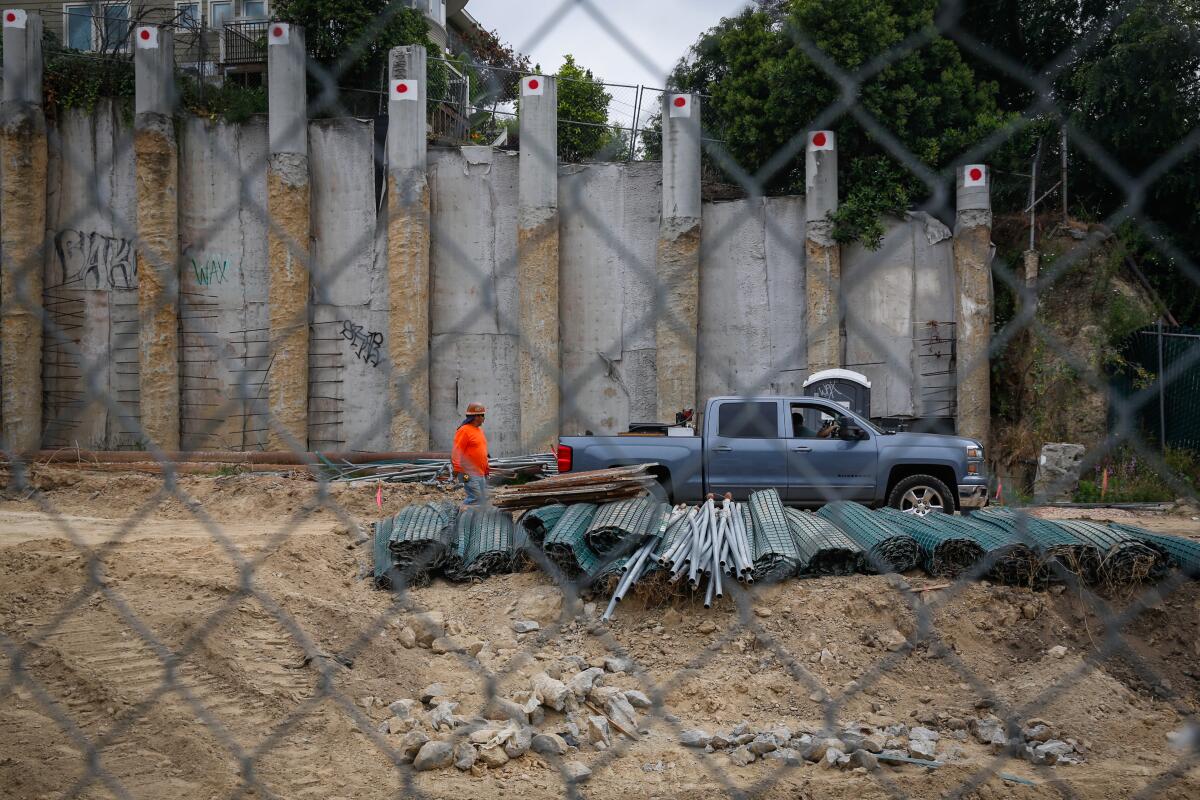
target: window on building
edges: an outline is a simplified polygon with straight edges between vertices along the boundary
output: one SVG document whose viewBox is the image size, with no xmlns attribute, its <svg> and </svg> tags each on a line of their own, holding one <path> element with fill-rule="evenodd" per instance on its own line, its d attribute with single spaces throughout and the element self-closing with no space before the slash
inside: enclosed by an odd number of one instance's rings
<svg viewBox="0 0 1200 800">
<path fill-rule="evenodd" d="M 78 50 L 93 50 L 92 35 L 94 27 L 91 6 L 84 4 L 64 5 L 64 17 L 65 37 L 68 47 Z"/>
<path fill-rule="evenodd" d="M 178 24 L 186 29 L 192 30 L 200 28 L 201 19 L 200 6 L 199 2 L 176 2 L 176 9 Z"/>
<path fill-rule="evenodd" d="M 231 0 L 219 0 L 210 3 L 210 26 L 217 29 L 223 28 L 224 24 L 232 18 L 233 6 Z"/>
<path fill-rule="evenodd" d="M 266 0 L 243 0 L 243 16 L 252 20 L 264 20 L 268 18 L 268 5 Z"/>
<path fill-rule="evenodd" d="M 126 48 L 129 42 L 130 28 L 130 7 L 128 3 L 104 5 L 100 28 L 101 38 L 101 48 L 108 51 Z"/>
</svg>

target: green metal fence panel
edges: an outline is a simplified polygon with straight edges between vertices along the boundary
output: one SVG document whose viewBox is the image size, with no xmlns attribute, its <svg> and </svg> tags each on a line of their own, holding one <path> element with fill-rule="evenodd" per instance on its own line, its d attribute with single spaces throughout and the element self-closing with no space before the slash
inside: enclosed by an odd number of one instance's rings
<svg viewBox="0 0 1200 800">
<path fill-rule="evenodd" d="M 937 524 L 937 518 L 945 514 L 933 514 L 922 516 L 902 512 L 896 509 L 885 508 L 877 512 L 892 525 L 905 531 L 917 542 L 922 551 L 924 568 L 934 577 L 956 577 L 967 571 L 982 559 L 985 553 L 983 545 L 960 530 L 946 528 Z"/>
<path fill-rule="evenodd" d="M 824 505 L 817 514 L 842 530 L 865 550 L 865 564 L 873 571 L 882 573 L 907 571 L 915 567 L 922 559 L 921 549 L 916 540 L 903 529 L 889 522 L 889 518 L 881 516 L 861 505 L 853 502 L 840 501 Z"/>
<path fill-rule="evenodd" d="M 863 548 L 838 528 L 826 520 L 813 514 L 792 508 L 786 508 L 785 513 L 800 559 L 797 574 L 802 576 L 845 575 L 861 571 L 865 554 Z"/>
<path fill-rule="evenodd" d="M 747 529 L 752 535 L 753 578 L 757 581 L 772 581 L 795 575 L 801 563 L 800 552 L 791 533 L 784 507 L 776 490 L 769 489 L 751 493 L 747 505 L 749 509 L 753 527 Z"/>
<path fill-rule="evenodd" d="M 1137 425 L 1150 441 L 1168 446 L 1200 451 L 1200 404 L 1195 401 L 1200 395 L 1200 329 L 1183 327 L 1147 327 L 1133 333 L 1123 351 L 1123 358 L 1131 365 L 1113 378 L 1114 406 L 1110 411 L 1110 426 L 1114 426 L 1119 418 L 1117 404 L 1132 402 L 1133 397 L 1140 394 L 1134 416 Z M 1153 382 L 1148 385 L 1138 378 L 1139 367 L 1141 372 L 1150 374 Z"/>
</svg>

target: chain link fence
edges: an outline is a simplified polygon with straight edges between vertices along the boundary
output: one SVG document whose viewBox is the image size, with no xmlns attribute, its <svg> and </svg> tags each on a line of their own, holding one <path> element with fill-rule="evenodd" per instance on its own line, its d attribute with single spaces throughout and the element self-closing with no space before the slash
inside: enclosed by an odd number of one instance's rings
<svg viewBox="0 0 1200 800">
<path fill-rule="evenodd" d="M 527 338 L 517 304 L 520 245 L 462 233 L 476 196 L 439 194 L 443 219 L 430 294 L 456 289 L 456 328 L 431 331 L 428 362 L 406 372 L 387 359 L 385 339 L 403 333 L 345 288 L 381 260 L 408 257 L 379 230 L 397 188 L 372 190 L 360 228 L 342 231 L 318 213 L 309 238 L 272 210 L 261 176 L 277 166 L 243 129 L 206 129 L 208 160 L 189 180 L 219 200 L 204 218 L 181 223 L 178 292 L 185 438 L 288 462 L 207 453 L 218 474 L 190 475 L 197 460 L 161 448 L 127 393 L 153 384 L 137 365 L 140 289 L 161 257 L 135 203 L 100 177 L 113 167 L 131 173 L 137 152 L 132 132 L 119 133 L 88 162 L 53 125 L 47 135 L 60 167 L 84 175 L 69 203 L 55 196 L 54 243 L 23 258 L 12 231 L 26 219 L 5 183 L 4 322 L 32 314 L 44 337 L 45 440 L 82 463 L 77 434 L 92 408 L 105 410 L 98 440 L 114 451 L 114 427 L 138 467 L 158 474 L 148 492 L 126 475 L 91 484 L 6 441 L 6 488 L 16 533 L 0 564 L 15 589 L 0 588 L 0 794 L 15 797 L 157 797 L 172 793 L 235 797 L 528 795 L 532 797 L 707 796 L 1036 797 L 1195 797 L 1199 746 L 1194 551 L 1185 544 L 1159 579 L 1106 584 L 1079 557 L 1080 541 L 1033 514 L 953 516 L 952 529 L 929 531 L 926 564 L 964 557 L 971 565 L 950 576 L 896 571 L 831 529 L 848 517 L 898 536 L 920 521 L 854 512 L 778 513 L 761 526 L 752 500 L 745 519 L 782 537 L 788 524 L 822 532 L 830 541 L 782 560 L 829 558 L 826 575 L 727 582 L 715 609 L 703 610 L 698 588 L 651 580 L 607 622 L 598 613 L 623 573 L 615 559 L 585 570 L 573 539 L 557 551 L 523 543 L 529 520 L 459 512 L 459 488 L 387 483 L 387 464 L 372 483 L 347 463 L 386 442 L 396 415 L 415 418 L 432 444 L 446 440 L 429 409 L 440 402 L 456 420 L 477 387 L 492 382 L 520 387 L 539 371 L 553 375 L 562 409 L 532 440 L 556 439 L 561 417 L 601 431 L 615 427 L 594 397 L 622 397 L 625 417 L 662 415 L 637 389 L 655 382 L 632 367 L 641 353 L 679 339 L 696 363 L 736 397 L 788 395 L 813 368 L 807 345 L 825 335 L 847 339 L 841 365 L 872 372 L 880 396 L 898 375 L 915 375 L 912 418 L 962 419 L 958 382 L 1028 337 L 1061 359 L 1112 408 L 1112 430 L 1081 459 L 1084 472 L 1126 446 L 1194 504 L 1195 490 L 1139 432 L 1139 421 L 1195 373 L 1200 347 L 1175 348 L 1148 379 L 1115 392 L 1102 369 L 1073 352 L 1036 317 L 1035 300 L 1105 241 L 1090 235 L 1031 279 L 1019 261 L 994 258 L 989 279 L 1018 297 L 1021 306 L 978 352 L 959 351 L 961 320 L 911 315 L 899 330 L 880 325 L 878 313 L 900 289 L 875 290 L 898 257 L 945 258 L 957 170 L 987 159 L 1034 114 L 1050 114 L 1127 199 L 1106 221 L 1157 229 L 1140 207 L 1144 189 L 1195 149 L 1200 133 L 1163 152 L 1143 174 L 1130 174 L 1058 111 L 1043 74 L 1036 75 L 967 35 L 953 2 L 934 24 L 854 70 L 843 69 L 801 30 L 790 35 L 841 94 L 760 171 L 748 174 L 714 133 L 703 137 L 704 158 L 747 200 L 705 207 L 703 264 L 732 263 L 748 228 L 760 231 L 761 260 L 798 267 L 822 255 L 805 244 L 803 198 L 769 206 L 761 187 L 811 146 L 810 135 L 848 114 L 929 190 L 900 235 L 886 235 L 878 249 L 844 248 L 846 298 L 821 321 L 777 310 L 797 294 L 772 266 L 759 298 L 735 275 L 699 287 L 694 302 L 732 306 L 733 323 L 697 334 L 673 298 L 680 276 L 656 262 L 656 248 L 627 237 L 625 216 L 663 218 L 660 202 L 605 217 L 583 203 L 606 184 L 565 178 L 556 186 L 577 211 L 567 246 L 599 241 L 622 278 L 596 277 L 571 314 L 614 315 L 605 291 L 641 297 L 642 312 L 616 326 L 627 345 L 607 353 L 589 340 L 562 348 L 587 355 L 571 373 Z M 949 167 L 926 164 L 855 100 L 866 81 L 943 35 L 1026 84 L 1037 97 L 1027 114 L 964 149 Z M 442 59 L 445 81 L 428 97 L 434 142 L 505 146 L 515 134 L 520 73 Z M 558 117 L 559 157 L 568 162 L 643 160 L 648 135 L 661 139 L 662 89 L 585 81 L 595 118 Z M 225 317 L 216 295 L 229 266 L 217 250 L 264 255 L 270 238 L 312 274 L 297 319 L 267 305 L 262 273 L 237 286 L 255 300 Z M 283 422 L 267 378 L 287 348 L 271 334 L 281 328 L 311 330 L 307 439 Z M 318 190 L 347 206 L 361 201 L 346 186 L 385 181 L 373 163 L 317 174 L 344 128 L 303 121 Z M 366 522 L 382 516 L 438 544 L 404 551 L 426 569 L 380 575 Z M 364 103 L 382 111 L 384 88 L 361 102 L 337 89 L 345 59 L 330 70 L 309 62 L 309 115 L 335 119 Z M 484 341 L 493 374 L 439 384 L 425 408 L 414 399 L 437 359 L 462 359 Z M 636 61 L 652 64 L 600 3 L 570 0 L 537 33 L 553 41 L 556 20 L 576 6 Z M 488 156 L 430 152 L 439 169 L 516 180 Z M 209 76 L 213 42 L 177 29 L 177 66 Z M 257 219 L 256 242 L 206 241 L 206 233 L 241 218 Z M 291 473 L 238 505 L 243 472 Z M 738 362 L 766 349 L 784 369 L 767 380 Z M 1153 236 L 1185 281 L 1196 283 L 1195 259 Z M 88 335 L 99 303 L 129 328 Z M 839 499 L 818 464 L 796 462 L 828 501 Z M 594 513 L 574 504 L 562 515 L 583 535 Z M 773 338 L 754 333 L 754 317 L 783 312 Z M 353 370 L 372 369 L 373 391 L 346 391 Z M 5 335 L 5 396 L 16 392 L 8 366 L 21 341 Z M 613 466 L 642 461 L 633 442 L 613 453 Z M 267 32 L 241 30 L 250 59 Z M 407 464 L 445 460 L 434 453 L 391 455 Z M 983 557 L 932 547 L 974 541 Z M 890 435 L 864 417 L 865 437 L 878 443 Z M 373 411 L 351 434 L 348 407 Z M 216 364 L 227 379 L 213 386 L 200 364 Z M 423 586 L 434 566 L 457 580 Z M 489 432 L 515 423 L 489 410 Z M 109 503 L 110 519 L 87 513 L 89 503 Z M 762 465 L 746 463 L 743 497 Z M 52 430 L 69 406 L 70 431 Z M 511 202 L 501 225 L 520 225 Z M 65 499 L 76 485 L 96 494 Z M 222 63 L 237 55 L 223 38 Z"/>
</svg>

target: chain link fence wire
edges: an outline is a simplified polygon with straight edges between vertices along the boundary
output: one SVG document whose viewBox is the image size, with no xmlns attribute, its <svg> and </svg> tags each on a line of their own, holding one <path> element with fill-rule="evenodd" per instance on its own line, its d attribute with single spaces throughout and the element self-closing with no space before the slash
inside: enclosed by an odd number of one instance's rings
<svg viewBox="0 0 1200 800">
<path fill-rule="evenodd" d="M 619 625 L 597 624 L 588 606 L 668 509 L 649 500 L 548 506 L 516 521 L 501 512 L 460 511 L 454 501 L 426 498 L 382 519 L 364 542 L 351 542 L 359 579 L 387 592 L 365 612 L 315 600 L 313 578 L 280 584 L 280 559 L 313 565 L 304 529 L 319 515 L 358 532 L 363 514 L 262 400 L 271 357 L 265 321 L 247 317 L 240 354 L 212 330 L 183 323 L 185 348 L 207 349 L 238 376 L 235 389 L 193 422 L 192 439 L 206 442 L 231 415 L 247 418 L 240 447 L 261 448 L 269 436 L 283 439 L 316 486 L 311 498 L 289 506 L 257 541 L 209 512 L 184 479 L 185 465 L 157 447 L 106 376 L 123 363 L 81 345 L 87 285 L 47 286 L 48 305 L 29 291 L 43 264 L 5 261 L 18 277 L 3 304 L 39 315 L 49 351 L 71 368 L 83 395 L 47 384 L 47 409 L 103 407 L 162 474 L 161 485 L 104 537 L 82 526 L 95 524 L 58 507 L 34 460 L 5 443 L 9 493 L 30 503 L 84 574 L 83 584 L 42 574 L 46 553 L 35 549 L 7 564 L 7 574 L 30 573 L 55 592 L 6 598 L 0 638 L 0 702 L 15 711 L 4 723 L 27 739 L 53 742 L 40 773 L 5 788 L 12 796 L 141 797 L 172 791 L 244 797 L 328 796 L 365 763 L 362 754 L 323 754 L 318 725 L 346 727 L 387 765 L 388 785 L 353 785 L 363 796 L 446 797 L 418 772 L 432 761 L 444 769 L 465 758 L 497 769 L 534 749 L 548 771 L 530 790 L 524 772 L 504 788 L 571 798 L 636 793 L 641 785 L 621 778 L 624 761 L 654 758 L 643 771 L 683 770 L 671 790 L 732 797 L 795 796 L 813 760 L 839 766 L 834 736 L 865 772 L 854 791 L 886 797 L 972 797 L 1035 782 L 1050 796 L 1088 797 L 1114 776 L 1091 774 L 1113 755 L 1104 731 L 1086 733 L 1091 745 L 1053 750 L 1035 721 L 1125 679 L 1179 735 L 1119 790 L 1130 797 L 1191 796 L 1200 752 L 1196 685 L 1174 685 L 1144 647 L 1147 625 L 1169 627 L 1163 609 L 1194 606 L 1200 544 L 1127 526 L 1044 520 L 1019 510 L 930 519 L 835 504 L 818 515 L 784 507 L 772 493 L 756 493 L 743 508 L 746 529 L 754 532 L 756 577 L 805 576 L 813 584 L 728 581 L 724 626 L 714 624 L 705 646 L 673 653 L 665 632 L 656 652 Z M 743 196 L 760 202 L 773 175 L 803 154 L 808 133 L 850 116 L 928 191 L 914 212 L 942 216 L 953 205 L 954 167 L 986 160 L 1037 116 L 1048 116 L 1127 199 L 1103 224 L 1132 224 L 1179 269 L 1180 280 L 1200 285 L 1193 257 L 1173 246 L 1143 210 L 1144 191 L 1197 149 L 1200 129 L 1161 154 L 1143 174 L 1131 174 L 1059 108 L 1050 85 L 1074 56 L 1134 10 L 1127 2 L 1038 74 L 973 38 L 961 25 L 962 3 L 946 3 L 934 24 L 847 72 L 802 31 L 787 31 L 795 44 L 841 92 L 758 171 L 738 165 L 716 130 L 704 132 L 704 160 Z M 942 35 L 1027 86 L 1035 97 L 1027 112 L 938 168 L 922 161 L 856 99 L 863 84 Z M 1062 360 L 1112 408 L 1109 436 L 1084 456 L 1085 473 L 1119 448 L 1130 448 L 1184 498 L 1196 495 L 1140 431 L 1167 428 L 1165 395 L 1174 420 L 1195 411 L 1186 394 L 1200 348 L 1167 346 L 1157 331 L 1158 362 L 1137 350 L 1149 332 L 1139 332 L 1130 360 L 1152 377 L 1113 389 L 1108 376 L 1076 354 L 1035 316 L 1036 299 L 1104 242 L 1091 234 L 1029 282 L 1020 265 L 996 258 L 991 274 L 1021 302 L 976 361 L 996 359 L 1020 337 L 1031 337 Z M 1015 695 L 1000 662 L 984 665 L 962 654 L 954 618 L 987 580 L 1011 587 L 1063 588 L 1078 626 L 1087 626 L 1086 654 Z M 563 79 L 558 91 L 592 93 L 594 115 L 559 117 L 559 157 L 568 162 L 640 160 L 660 146 L 662 88 Z M 131 601 L 122 555 L 167 508 L 204 534 L 221 558 L 219 592 L 187 573 L 154 590 L 167 598 L 181 593 L 204 610 L 181 629 L 163 629 L 142 595 Z M 444 82 L 430 90 L 430 130 L 436 143 L 514 146 L 521 73 L 443 58 Z M 796 632 L 779 623 L 781 592 L 818 602 L 835 586 L 870 580 L 875 611 L 909 623 L 880 636 L 872 623 L 849 635 L 875 641 L 879 650 L 830 679 L 821 666 L 839 658 L 830 642 L 804 658 Z M 485 659 L 445 611 L 512 568 L 538 570 L 561 597 L 561 610 L 522 630 L 501 658 Z M 766 670 L 785 695 L 797 691 L 819 710 L 808 731 L 786 729 L 782 702 L 718 740 L 684 719 L 701 708 L 720 709 L 735 690 L 721 684 L 721 697 L 696 698 L 695 681 L 736 650 L 753 666 L 726 678 L 736 684 Z M 314 276 L 316 298 L 352 269 L 377 236 L 372 225 L 316 276 L 315 256 L 271 215 L 255 183 L 268 159 L 213 137 L 213 158 L 239 167 L 230 198 L 204 225 L 212 231 L 239 215 L 254 215 Z M 977 698 L 977 717 L 937 733 L 921 718 L 872 727 L 863 720 L 864 699 L 887 697 L 918 663 Z M 250 20 L 211 30 L 182 8 L 173 19 L 177 67 L 205 92 L 220 65 L 259 63 L 266 22 Z M 375 669 L 392 680 L 389 642 L 399 627 L 454 667 L 443 685 L 391 705 L 381 726 L 378 701 L 350 694 L 350 672 Z M 50 130 L 59 158 L 87 176 L 74 210 L 56 221 L 69 230 L 98 215 L 153 264 L 156 255 L 98 177 L 135 157 L 129 136 L 89 163 Z M 654 266 L 607 220 L 584 210 L 579 216 L 654 294 L 649 314 L 625 331 L 634 337 L 689 325 L 674 316 Z M 383 91 L 338 87 L 370 32 L 329 69 L 309 62 L 310 117 L 335 117 L 384 108 Z M 870 359 L 852 366 L 912 370 L 865 307 L 850 303 L 827 324 L 859 339 Z M 569 0 L 524 45 L 550 40 L 566 13 L 584 14 L 634 61 L 657 71 L 661 66 L 627 37 L 628 24 L 590 0 Z M 224 648 L 269 655 L 259 668 L 278 694 L 239 693 L 202 664 Z M 474 315 L 495 314 L 502 294 L 462 241 L 443 243 L 479 296 Z M 934 351 L 950 320 L 911 336 L 928 344 L 945 383 L 931 388 L 953 396 L 953 378 L 989 365 Z M 526 675 L 528 665 L 567 640 L 602 653 L 599 667 L 574 655 L 572 673 Z M 372 430 L 328 440 L 361 450 L 401 410 L 432 424 L 405 394 L 382 402 Z M 613 369 L 601 359 L 562 388 L 562 418 L 589 418 L 585 386 Z M 226 772 L 202 788 L 190 763 L 130 742 L 144 732 Z M 534 741 L 529 726 L 550 712 L 580 711 L 572 739 Z M 989 748 L 983 757 L 944 762 L 938 740 L 962 729 Z M 712 367 L 720 382 L 744 397 L 780 393 L 728 363 Z M 907 243 L 889 240 L 863 257 L 854 280 L 868 284 Z M 719 251 L 748 220 L 738 214 L 705 229 L 705 247 Z M 86 628 L 108 617 L 120 631 L 117 646 L 92 653 Z M 941 583 L 927 595 L 918 573 L 898 574 L 886 563 L 918 561 Z M 699 748 L 648 756 L 646 735 Z M 781 243 L 798 237 L 766 216 L 752 221 Z M 382 365 L 389 383 L 403 387 L 428 378 Z M 454 684 L 476 680 L 478 704 L 456 703 Z M 676 590 L 663 580 L 647 580 L 647 604 Z M 335 332 L 371 355 L 370 334 Z M 665 552 L 687 525 L 669 525 L 657 553 Z M 207 312 L 182 291 L 181 317 Z M 7 775 L 30 754 L 0 753 Z M 167 705 L 188 718 L 172 717 L 184 730 L 162 729 Z M 624 676 L 626 691 L 604 687 L 606 671 Z M 450 353 L 446 338 L 433 337 L 431 358 Z M 930 773 L 888 767 L 915 758 Z M 802 342 L 783 361 L 807 365 Z M 284 652 L 299 655 L 294 664 L 266 663 Z M 436 574 L 460 583 L 425 588 Z M 294 325 L 321 327 L 305 310 Z M 1192 447 L 1186 433 L 1160 439 Z M 1029 594 L 1033 614 L 1050 600 Z M 766 764 L 743 773 L 738 758 Z M 953 400 L 935 402 L 953 417 Z"/>
</svg>

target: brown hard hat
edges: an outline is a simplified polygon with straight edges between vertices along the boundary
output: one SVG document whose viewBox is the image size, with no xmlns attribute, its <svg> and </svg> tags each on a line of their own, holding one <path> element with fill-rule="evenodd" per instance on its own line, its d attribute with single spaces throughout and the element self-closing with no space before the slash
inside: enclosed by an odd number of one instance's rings
<svg viewBox="0 0 1200 800">
<path fill-rule="evenodd" d="M 466 413 L 468 416 L 473 415 L 485 414 L 486 410 L 482 403 L 474 402 L 467 404 Z"/>
</svg>

